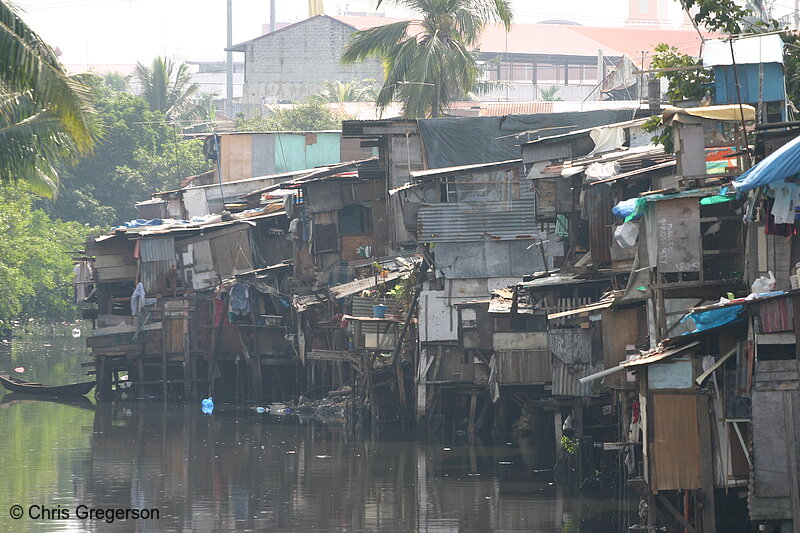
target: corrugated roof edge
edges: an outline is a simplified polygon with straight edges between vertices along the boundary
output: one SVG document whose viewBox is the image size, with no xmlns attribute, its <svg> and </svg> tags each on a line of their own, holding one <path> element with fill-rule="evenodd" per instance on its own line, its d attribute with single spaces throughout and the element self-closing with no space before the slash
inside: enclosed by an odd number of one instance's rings
<svg viewBox="0 0 800 533">
<path fill-rule="evenodd" d="M 328 177 L 339 173 L 352 166 L 353 170 L 357 170 L 360 165 L 377 160 L 379 156 L 374 156 L 366 159 L 334 164 L 316 169 L 310 169 L 310 172 L 297 178 L 271 185 L 267 187 L 256 190 L 240 197 L 247 198 L 283 188 L 294 187 Z"/>
<path fill-rule="evenodd" d="M 516 159 L 496 162 L 465 165 L 415 171 L 410 172 L 411 177 L 417 179 L 455 173 L 466 172 L 474 170 L 479 170 L 485 168 L 522 166 L 522 159 Z"/>
<path fill-rule="evenodd" d="M 594 130 L 615 127 L 634 127 L 643 125 L 648 119 L 633 119 L 627 121 L 580 129 L 561 134 L 539 138 L 521 143 L 522 146 L 527 146 L 536 143 L 540 143 L 555 142 L 576 136 L 589 133 Z M 519 136 L 535 132 L 540 130 L 531 130 L 525 131 L 515 134 Z M 630 110 L 634 111 L 637 109 L 632 109 Z"/>
</svg>

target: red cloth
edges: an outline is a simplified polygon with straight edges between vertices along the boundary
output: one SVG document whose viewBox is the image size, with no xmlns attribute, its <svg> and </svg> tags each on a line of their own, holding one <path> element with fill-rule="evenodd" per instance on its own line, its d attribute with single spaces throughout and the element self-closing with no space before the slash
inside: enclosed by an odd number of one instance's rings
<svg viewBox="0 0 800 533">
<path fill-rule="evenodd" d="M 218 327 L 222 324 L 223 326 L 228 324 L 227 312 L 225 303 L 223 299 L 219 298 L 214 298 L 214 328 Z"/>
</svg>

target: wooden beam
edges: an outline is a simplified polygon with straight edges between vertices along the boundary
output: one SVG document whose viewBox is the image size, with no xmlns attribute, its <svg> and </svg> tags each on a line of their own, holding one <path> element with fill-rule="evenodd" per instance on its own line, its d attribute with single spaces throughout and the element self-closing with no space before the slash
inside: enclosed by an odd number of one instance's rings
<svg viewBox="0 0 800 533">
<path fill-rule="evenodd" d="M 690 533 L 697 533 L 695 527 L 691 525 L 663 494 L 659 493 L 655 495 L 657 500 L 665 510 L 666 509 L 670 516 L 674 519 L 686 530 Z"/>
</svg>

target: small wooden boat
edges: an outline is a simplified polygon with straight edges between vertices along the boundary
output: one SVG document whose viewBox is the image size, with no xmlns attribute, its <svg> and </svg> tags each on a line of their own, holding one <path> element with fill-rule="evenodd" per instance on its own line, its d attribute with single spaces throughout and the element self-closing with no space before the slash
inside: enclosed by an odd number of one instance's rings
<svg viewBox="0 0 800 533">
<path fill-rule="evenodd" d="M 56 386 L 49 386 L 38 383 L 33 383 L 6 375 L 0 375 L 0 384 L 9 391 L 23 393 L 54 397 L 61 396 L 82 396 L 88 393 L 95 385 L 95 381 Z"/>
<path fill-rule="evenodd" d="M 38 394 L 12 392 L 8 392 L 1 397 L 0 402 L 0 408 L 6 408 L 18 404 L 27 404 L 44 402 L 70 406 L 90 410 L 95 410 L 95 405 L 85 396 L 56 396 L 56 397 Z"/>
</svg>

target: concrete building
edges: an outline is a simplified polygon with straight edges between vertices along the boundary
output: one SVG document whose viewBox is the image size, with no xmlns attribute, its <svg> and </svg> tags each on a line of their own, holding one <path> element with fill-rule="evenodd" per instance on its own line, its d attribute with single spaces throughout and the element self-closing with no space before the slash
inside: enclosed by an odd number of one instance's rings
<svg viewBox="0 0 800 533">
<path fill-rule="evenodd" d="M 285 101 L 298 101 L 321 91 L 325 80 L 349 81 L 355 79 L 372 78 L 382 80 L 383 69 L 379 61 L 369 61 L 352 65 L 343 65 L 340 60 L 341 54 L 351 34 L 357 31 L 356 27 L 326 15 L 319 15 L 234 46 L 232 50 L 245 53 L 245 72 L 243 96 L 243 111 L 249 115 L 258 114 L 263 105 Z"/>
<path fill-rule="evenodd" d="M 492 92 L 483 96 L 484 100 L 529 102 L 541 99 L 540 90 L 558 86 L 556 97 L 566 101 L 597 100 L 603 98 L 603 88 L 600 83 L 625 55 L 637 66 L 649 64 L 653 48 L 660 43 L 671 43 L 682 52 L 695 56 L 699 55 L 701 40 L 694 30 L 666 30 L 655 27 L 634 27 L 612 28 L 543 23 L 539 24 L 514 24 L 509 32 L 500 24 L 488 24 L 481 38 L 479 58 L 485 63 L 485 79 L 505 82 Z M 349 38 L 354 32 L 396 22 L 401 20 L 377 16 L 335 16 L 319 15 L 234 46 L 232 50 L 244 53 L 245 68 L 243 98 L 243 111 L 248 114 L 259 114 L 264 104 L 301 100 L 323 89 L 324 80 L 383 79 L 383 69 L 380 63 L 372 60 L 353 65 L 343 65 L 339 60 Z M 633 78 L 626 85 L 625 99 L 638 99 Z"/>
</svg>

